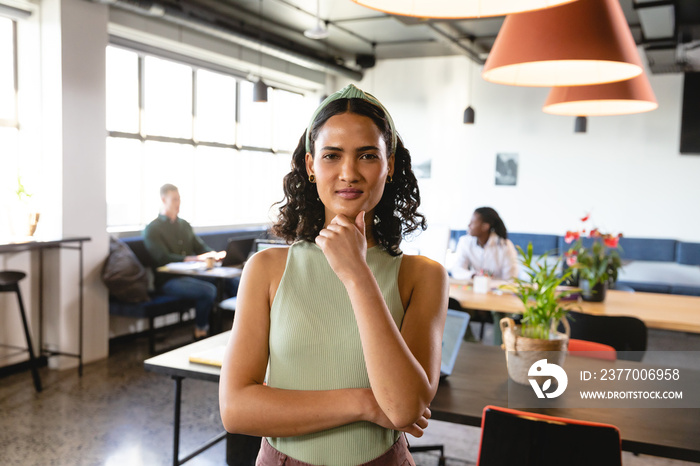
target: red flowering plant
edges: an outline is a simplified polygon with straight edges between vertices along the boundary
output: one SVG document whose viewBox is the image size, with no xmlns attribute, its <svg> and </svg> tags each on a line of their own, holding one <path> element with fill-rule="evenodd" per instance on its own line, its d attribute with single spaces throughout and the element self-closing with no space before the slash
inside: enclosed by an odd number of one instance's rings
<svg viewBox="0 0 700 466">
<path fill-rule="evenodd" d="M 590 214 L 582 218 L 583 228 L 577 231 L 566 231 L 565 242 L 573 245 L 564 254 L 567 266 L 574 268 L 580 284 L 580 280 L 587 280 L 591 290 L 598 283 L 612 286 L 617 280 L 618 272 L 622 265 L 620 254 L 619 240 L 622 236 L 622 232 L 616 235 L 603 233 L 597 228 L 590 229 L 587 234 L 586 224 L 590 218 Z"/>
</svg>

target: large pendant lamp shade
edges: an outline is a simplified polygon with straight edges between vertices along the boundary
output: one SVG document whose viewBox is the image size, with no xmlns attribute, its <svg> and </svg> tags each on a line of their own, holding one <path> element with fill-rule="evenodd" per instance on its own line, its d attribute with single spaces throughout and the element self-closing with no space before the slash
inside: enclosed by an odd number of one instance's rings
<svg viewBox="0 0 700 466">
<path fill-rule="evenodd" d="M 484 66 L 483 79 L 495 83 L 520 86 L 573 86 L 613 82 L 632 78 L 642 73 L 642 64 L 634 41 L 618 0 L 579 0 L 568 4 L 538 11 L 507 16 Z"/>
<path fill-rule="evenodd" d="M 426 18 L 453 19 L 497 16 L 501 16 L 509 14 L 542 9 L 575 1 L 573 0 L 352 0 L 356 3 L 369 8 L 396 15 Z"/>
<path fill-rule="evenodd" d="M 579 115 L 597 116 L 630 114 L 651 111 L 658 107 L 657 101 L 645 73 L 630 80 L 613 83 L 586 86 L 564 87 L 557 87 L 552 89 L 543 107 L 543 111 L 550 114 L 574 116 Z"/>
</svg>

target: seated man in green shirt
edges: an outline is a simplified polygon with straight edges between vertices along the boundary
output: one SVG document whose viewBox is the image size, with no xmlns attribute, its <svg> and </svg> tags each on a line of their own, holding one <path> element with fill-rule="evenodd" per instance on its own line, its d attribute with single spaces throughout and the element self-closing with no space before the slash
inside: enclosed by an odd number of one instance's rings
<svg viewBox="0 0 700 466">
<path fill-rule="evenodd" d="M 225 257 L 226 251 L 215 252 L 196 235 L 188 222 L 178 217 L 180 206 L 180 195 L 177 187 L 171 184 L 165 184 L 159 189 L 163 205 L 161 214 L 146 227 L 143 233 L 145 246 L 152 258 L 156 268 L 171 262 L 196 261 L 205 261 L 209 256 L 218 261 Z M 156 274 L 156 285 L 162 293 L 188 298 L 194 300 L 196 313 L 194 337 L 198 339 L 207 336 L 209 325 L 209 317 L 216 298 L 217 292 L 216 286 L 205 278 L 165 276 L 161 274 Z"/>
</svg>

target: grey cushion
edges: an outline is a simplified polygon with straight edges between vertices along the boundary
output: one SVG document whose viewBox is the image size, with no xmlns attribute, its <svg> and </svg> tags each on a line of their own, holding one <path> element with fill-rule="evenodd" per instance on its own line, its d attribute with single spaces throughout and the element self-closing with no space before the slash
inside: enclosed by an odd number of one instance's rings
<svg viewBox="0 0 700 466">
<path fill-rule="evenodd" d="M 149 300 L 148 288 L 149 284 L 148 276 L 146 270 L 134 253 L 126 244 L 111 236 L 110 241 L 110 253 L 104 264 L 102 272 L 102 279 L 109 290 L 111 295 L 127 303 L 135 303 L 147 301 Z"/>
</svg>

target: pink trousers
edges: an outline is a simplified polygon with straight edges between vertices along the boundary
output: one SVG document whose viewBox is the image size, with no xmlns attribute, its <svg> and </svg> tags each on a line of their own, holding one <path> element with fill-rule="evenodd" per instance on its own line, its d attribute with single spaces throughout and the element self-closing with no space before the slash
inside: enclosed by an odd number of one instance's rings
<svg viewBox="0 0 700 466">
<path fill-rule="evenodd" d="M 368 462 L 362 464 L 361 466 L 415 466 L 415 463 L 408 450 L 408 444 L 404 434 L 401 434 L 399 438 L 390 449 L 380 456 Z M 260 450 L 256 462 L 256 466 L 313 466 L 308 463 L 297 460 L 286 455 L 280 452 L 271 446 L 263 436 Z"/>
</svg>

